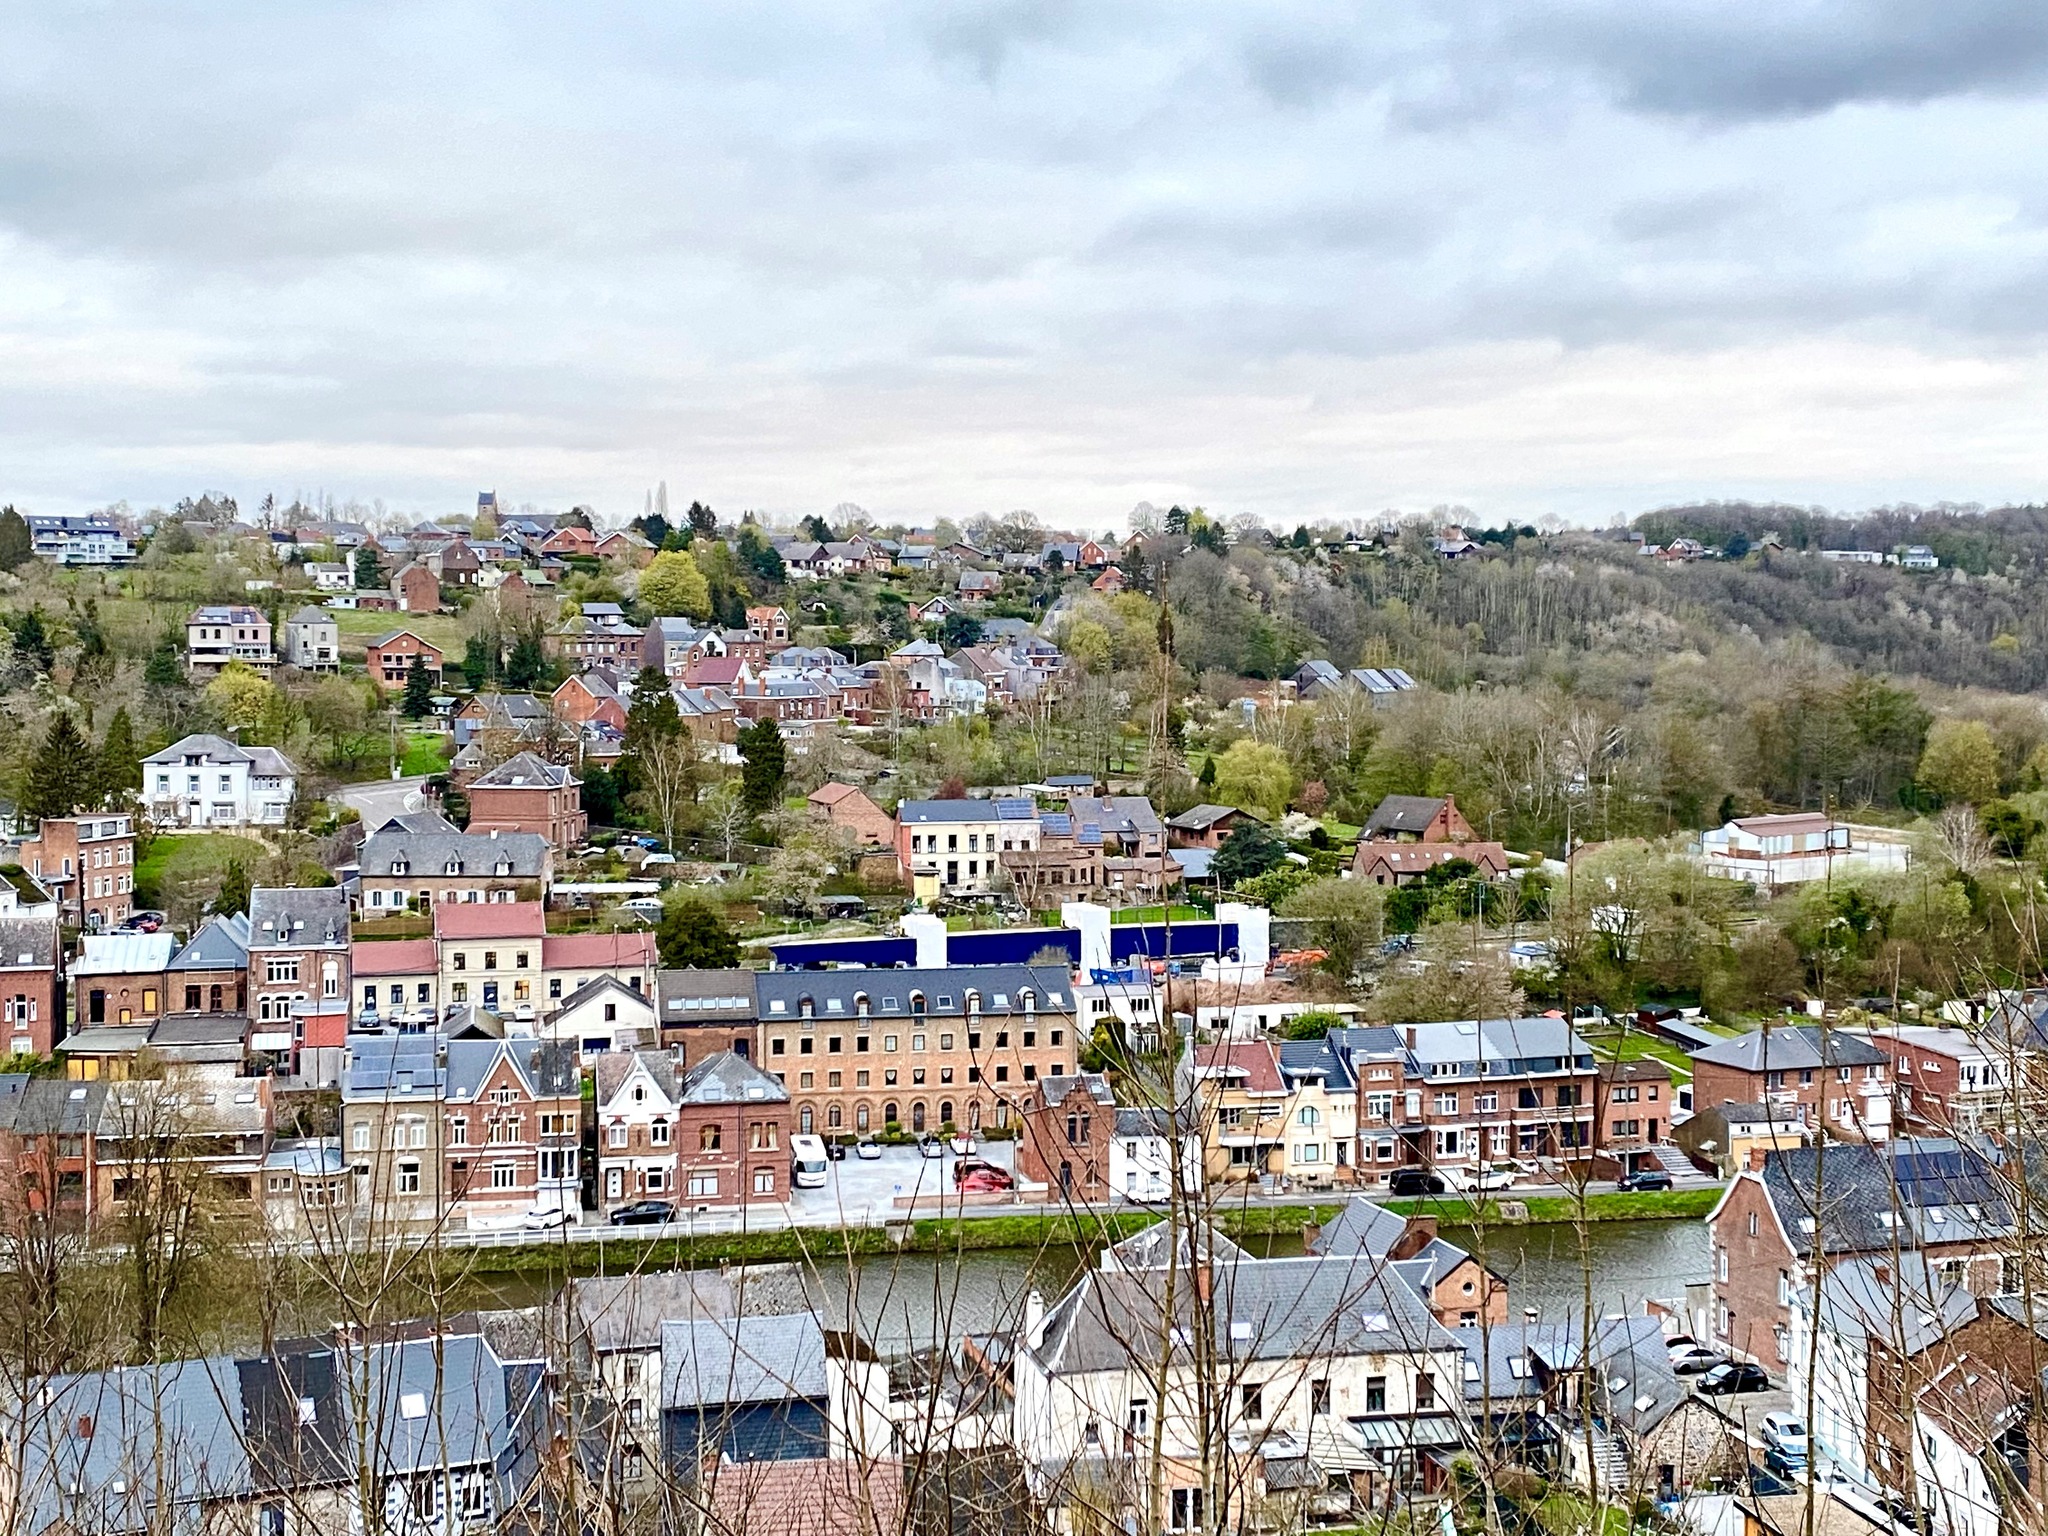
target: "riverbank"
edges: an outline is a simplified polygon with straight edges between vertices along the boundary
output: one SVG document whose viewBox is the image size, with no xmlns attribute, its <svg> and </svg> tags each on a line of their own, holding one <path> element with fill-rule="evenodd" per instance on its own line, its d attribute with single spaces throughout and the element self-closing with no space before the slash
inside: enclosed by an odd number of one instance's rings
<svg viewBox="0 0 2048 1536">
<path fill-rule="evenodd" d="M 641 1239 L 625 1233 L 602 1242 L 537 1239 L 530 1244 L 469 1250 L 472 1272 L 479 1275 L 586 1275 L 666 1268 L 796 1261 L 826 1267 L 886 1255 L 1092 1249 L 1122 1239 L 1162 1218 L 1145 1209 L 1096 1213 L 1050 1210 L 1011 1215 L 921 1219 L 882 1227 L 777 1229 Z M 1513 1227 L 1567 1225 L 1578 1219 L 1579 1200 L 1554 1195 L 1508 1202 L 1526 1208 L 1526 1219 L 1507 1219 L 1498 1200 L 1476 1201 L 1455 1198 L 1383 1201 L 1396 1213 L 1433 1215 L 1444 1225 Z M 1720 1189 L 1632 1194 L 1594 1194 L 1583 1202 L 1588 1222 L 1699 1220 L 1714 1209 Z M 1344 1209 L 1341 1201 L 1325 1204 L 1221 1205 L 1212 1211 L 1217 1228 L 1232 1238 L 1298 1236 L 1306 1224 L 1328 1224 Z"/>
</svg>

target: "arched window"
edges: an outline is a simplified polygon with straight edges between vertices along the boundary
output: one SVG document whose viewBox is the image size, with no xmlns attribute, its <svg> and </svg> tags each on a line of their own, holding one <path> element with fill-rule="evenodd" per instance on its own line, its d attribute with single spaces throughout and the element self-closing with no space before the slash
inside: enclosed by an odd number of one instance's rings
<svg viewBox="0 0 2048 1536">
<path fill-rule="evenodd" d="M 982 1120 L 982 1103 L 977 1099 L 970 1104 L 969 1123 L 970 1132 L 978 1134 L 981 1128 Z"/>
<path fill-rule="evenodd" d="M 870 1129 L 870 1114 L 869 1107 L 865 1104 L 856 1105 L 855 1117 L 857 1130 L 864 1133 Z"/>
<path fill-rule="evenodd" d="M 1028 1015 L 1035 1012 L 1036 1001 L 1035 992 L 1029 989 L 1025 989 L 1020 994 L 1020 1003 L 1023 1011 Z"/>
<path fill-rule="evenodd" d="M 857 992 L 854 997 L 854 1003 L 857 1015 L 865 1017 L 870 1013 L 870 999 L 868 994 L 864 992 Z"/>
<path fill-rule="evenodd" d="M 800 1133 L 807 1135 L 813 1134 L 814 1128 L 814 1108 L 808 1104 L 801 1107 L 800 1112 Z"/>
<path fill-rule="evenodd" d="M 900 1125 L 899 1107 L 896 1101 L 887 1101 L 883 1107 L 883 1117 L 885 1126 L 893 1126 Z"/>
<path fill-rule="evenodd" d="M 978 1015 L 981 1010 L 981 999 L 978 991 L 969 988 L 964 995 L 965 1010 L 970 1017 Z"/>
<path fill-rule="evenodd" d="M 826 1120 L 828 1129 L 837 1130 L 842 1127 L 842 1110 L 840 1105 L 834 1103 L 828 1106 Z"/>
<path fill-rule="evenodd" d="M 912 1106 L 912 1132 L 921 1134 L 925 1131 L 926 1111 L 925 1104 L 921 1101 L 915 1101 Z"/>
<path fill-rule="evenodd" d="M 941 1125 L 952 1125 L 954 1121 L 954 1106 L 952 1101 L 942 1101 L 939 1106 L 939 1120 Z"/>
<path fill-rule="evenodd" d="M 813 1017 L 815 1012 L 815 1005 L 813 997 L 809 994 L 803 994 L 798 999 L 799 1017 L 807 1018 Z"/>
<path fill-rule="evenodd" d="M 910 1014 L 920 1016 L 926 1013 L 925 995 L 920 991 L 912 991 L 909 997 Z"/>
<path fill-rule="evenodd" d="M 1312 1106 L 1304 1106 L 1299 1113 L 1299 1123 L 1305 1127 L 1313 1127 L 1319 1124 L 1321 1116 L 1319 1110 Z"/>
</svg>

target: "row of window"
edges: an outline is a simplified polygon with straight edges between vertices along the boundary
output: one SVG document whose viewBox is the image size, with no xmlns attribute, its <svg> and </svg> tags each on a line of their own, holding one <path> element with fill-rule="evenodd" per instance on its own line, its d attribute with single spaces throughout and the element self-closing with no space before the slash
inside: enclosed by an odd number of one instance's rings
<svg viewBox="0 0 2048 1536">
<path fill-rule="evenodd" d="M 920 1066 L 908 1069 L 910 1086 L 925 1086 L 928 1081 L 928 1069 Z M 844 1071 L 835 1069 L 827 1072 L 825 1087 L 832 1089 L 844 1088 Z M 805 1070 L 798 1074 L 798 1089 L 814 1089 L 817 1085 L 815 1071 Z M 1003 1063 L 994 1066 L 991 1080 L 996 1083 L 1011 1082 L 1009 1064 Z M 873 1087 L 871 1069 L 860 1069 L 855 1072 L 854 1088 Z M 881 1087 L 899 1086 L 901 1069 L 885 1068 Z M 937 1081 L 941 1086 L 955 1083 L 955 1067 L 939 1067 Z M 1022 1082 L 1036 1082 L 1038 1076 L 1037 1065 L 1027 1062 L 1022 1068 Z M 968 1066 L 966 1070 L 965 1082 L 978 1083 L 985 1081 L 980 1066 Z M 1047 1065 L 1047 1077 L 1064 1076 L 1064 1064 L 1055 1062 Z M 773 1073 L 777 1081 L 787 1086 L 787 1072 Z"/>
<path fill-rule="evenodd" d="M 825 1054 L 843 1054 L 845 1047 L 845 1036 L 825 1036 Z M 815 1054 L 816 1036 L 798 1036 L 796 1055 Z M 976 1030 L 966 1032 L 966 1047 L 970 1052 L 983 1050 L 983 1032 Z M 870 1052 L 872 1036 L 861 1034 L 853 1037 L 853 1053 L 861 1054 Z M 939 1032 L 937 1049 L 950 1052 L 955 1049 L 956 1035 L 952 1032 Z M 883 1034 L 881 1049 L 885 1054 L 899 1051 L 900 1035 Z M 771 1056 L 786 1056 L 788 1041 L 783 1037 L 774 1037 L 769 1042 Z M 911 1036 L 911 1052 L 920 1054 L 927 1049 L 928 1035 L 914 1032 Z M 994 1031 L 993 1049 L 1010 1048 L 1010 1030 Z M 1020 1032 L 1022 1048 L 1035 1048 L 1037 1044 L 1037 1029 L 1026 1029 Z M 1056 1048 L 1064 1043 L 1064 1029 L 1053 1029 L 1048 1032 L 1048 1043 Z"/>
<path fill-rule="evenodd" d="M 1767 1073 L 1767 1086 L 1771 1089 L 1782 1089 L 1786 1086 L 1790 1071 L 1772 1070 Z M 1885 1074 L 1885 1064 L 1874 1063 L 1863 1066 L 1863 1077 L 1865 1081 L 1882 1081 Z M 1799 1087 L 1811 1087 L 1815 1080 L 1815 1069 L 1798 1069 L 1797 1082 Z M 1841 1066 L 1836 1069 L 1836 1082 L 1846 1084 L 1852 1081 L 1853 1067 Z"/>
<path fill-rule="evenodd" d="M 440 899 L 441 905 L 479 904 L 489 903 L 498 904 L 511 903 L 517 899 L 517 892 L 510 890 L 480 891 L 473 888 L 467 889 L 450 888 L 442 890 Z M 412 892 L 371 889 L 366 904 L 373 909 L 407 910 L 412 904 Z M 423 888 L 417 892 L 417 905 L 423 910 L 432 904 L 431 890 Z M 403 870 L 393 869 L 393 875 L 403 875 Z M 460 874 L 459 870 L 448 870 L 447 874 Z"/>
<path fill-rule="evenodd" d="M 913 834 L 911 838 L 911 852 L 939 853 L 940 834 Z M 1028 839 L 1019 839 L 1013 835 L 1003 837 L 1001 845 L 1002 851 L 1031 851 L 1033 845 Z M 961 833 L 945 833 L 945 852 L 960 852 Z M 983 834 L 967 833 L 967 852 L 982 852 Z M 989 832 L 986 836 L 986 850 L 992 853 L 997 851 L 997 834 Z"/>
<path fill-rule="evenodd" d="M 1452 1090 L 1433 1094 L 1433 1112 L 1440 1116 L 1453 1116 L 1468 1112 L 1476 1116 L 1500 1112 L 1502 1094 L 1498 1091 L 1475 1092 L 1468 1098 Z M 1365 1117 L 1369 1123 L 1392 1124 L 1396 1097 L 1391 1091 L 1367 1092 L 1364 1101 Z M 1558 1108 L 1582 1107 L 1587 1103 L 1583 1084 L 1557 1084 L 1548 1103 Z M 1540 1086 L 1525 1086 L 1515 1090 L 1513 1108 L 1520 1110 L 1537 1110 L 1547 1107 L 1544 1091 Z M 1401 1096 L 1407 1121 L 1421 1120 L 1425 1094 L 1411 1089 Z"/>
</svg>

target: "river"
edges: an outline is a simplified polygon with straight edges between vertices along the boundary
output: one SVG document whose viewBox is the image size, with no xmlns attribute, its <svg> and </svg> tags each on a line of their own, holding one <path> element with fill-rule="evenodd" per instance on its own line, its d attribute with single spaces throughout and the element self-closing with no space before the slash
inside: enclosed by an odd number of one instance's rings
<svg viewBox="0 0 2048 1536">
<path fill-rule="evenodd" d="M 1049 1302 L 1063 1292 L 1092 1257 L 1070 1247 L 1039 1251 L 984 1251 L 955 1256 L 924 1254 L 869 1259 L 824 1269 L 813 1283 L 830 1326 L 841 1327 L 856 1317 L 859 1332 L 885 1354 L 896 1354 L 962 1335 L 1016 1326 L 1027 1293 L 1036 1287 Z M 1687 1283 L 1708 1278 L 1707 1247 L 1701 1222 L 1690 1220 L 1602 1222 L 1589 1229 L 1596 1312 L 1639 1312 L 1646 1299 L 1683 1302 Z M 1578 1316 L 1583 1302 L 1582 1267 L 1575 1234 L 1570 1226 L 1493 1227 L 1485 1235 L 1487 1263 L 1509 1283 L 1513 1316 L 1533 1306 L 1546 1321 Z M 1255 1250 L 1275 1256 L 1301 1253 L 1299 1237 L 1277 1237 Z M 1480 1234 L 1447 1226 L 1444 1238 L 1477 1253 Z"/>
</svg>

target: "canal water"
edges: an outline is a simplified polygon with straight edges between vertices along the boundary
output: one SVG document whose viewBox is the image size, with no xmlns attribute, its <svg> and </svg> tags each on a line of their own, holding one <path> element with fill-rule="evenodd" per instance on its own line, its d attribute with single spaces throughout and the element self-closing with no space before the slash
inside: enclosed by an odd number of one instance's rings
<svg viewBox="0 0 2048 1536">
<path fill-rule="evenodd" d="M 976 1251 L 958 1255 L 910 1254 L 823 1266 L 810 1284 L 830 1327 L 854 1326 L 885 1355 L 901 1354 L 974 1333 L 1015 1328 L 1033 1288 L 1051 1303 L 1094 1258 L 1094 1253 L 1058 1246 L 1037 1250 Z M 1640 1312 L 1646 1299 L 1683 1303 L 1686 1284 L 1708 1278 L 1708 1249 L 1700 1221 L 1599 1222 L 1588 1230 L 1596 1313 Z M 1490 1267 L 1507 1279 L 1513 1317 L 1533 1306 L 1544 1321 L 1579 1317 L 1585 1268 L 1574 1229 L 1563 1225 L 1489 1228 L 1484 1234 L 1455 1226 L 1442 1229 L 1445 1239 L 1483 1256 Z M 1303 1252 L 1298 1234 L 1254 1240 L 1254 1251 L 1275 1257 Z M 516 1305 L 541 1299 L 531 1288 L 495 1285 L 486 1304 Z"/>
</svg>

